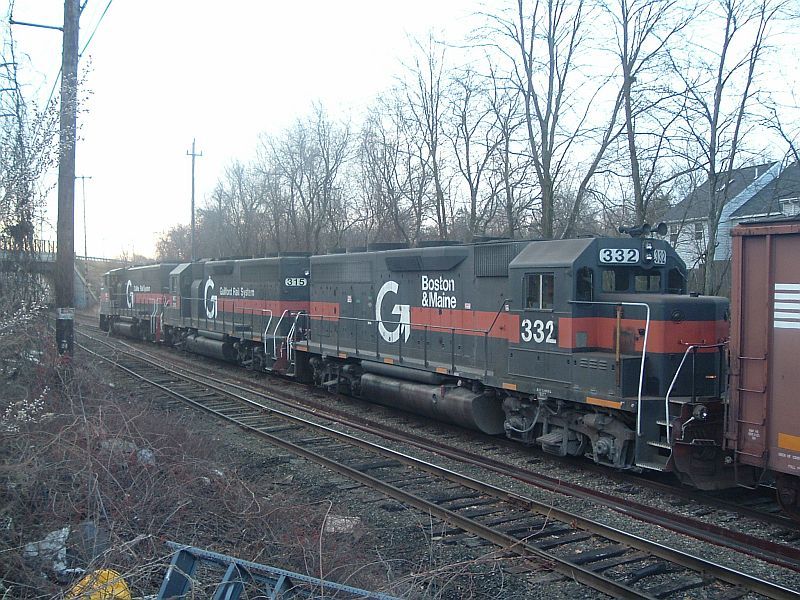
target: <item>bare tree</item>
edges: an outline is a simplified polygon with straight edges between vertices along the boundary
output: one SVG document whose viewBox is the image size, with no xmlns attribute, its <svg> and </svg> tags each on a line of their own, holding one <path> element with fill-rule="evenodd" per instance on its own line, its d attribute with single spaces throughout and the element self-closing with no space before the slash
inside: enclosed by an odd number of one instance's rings
<svg viewBox="0 0 800 600">
<path fill-rule="evenodd" d="M 191 257 L 191 227 L 188 225 L 180 224 L 169 228 L 166 232 L 162 233 L 156 243 L 156 260 L 161 261 L 188 261 Z"/>
<path fill-rule="evenodd" d="M 317 174 L 319 197 L 320 213 L 325 215 L 330 227 L 331 241 L 335 247 L 340 245 L 343 235 L 351 227 L 349 199 L 345 191 L 345 178 L 340 176 L 347 166 L 352 156 L 350 123 L 334 124 L 319 104 L 315 109 L 312 125 L 314 130 L 319 156 L 319 169 Z M 314 251 L 320 251 L 318 240 Z"/>
<path fill-rule="evenodd" d="M 520 98 L 515 89 L 510 87 L 506 79 L 499 76 L 495 67 L 490 62 L 489 69 L 489 77 L 491 85 L 488 95 L 493 117 L 492 127 L 496 130 L 496 135 L 499 141 L 489 175 L 489 185 L 492 195 L 498 198 L 503 209 L 505 225 L 504 234 L 510 238 L 516 237 L 525 226 L 525 214 L 532 214 L 533 205 L 537 197 L 530 189 L 528 173 L 531 163 L 526 154 L 520 150 L 519 134 L 524 121 L 520 112 Z"/>
<path fill-rule="evenodd" d="M 474 72 L 468 69 L 453 78 L 453 89 L 450 100 L 450 116 L 454 125 L 446 134 L 451 142 L 455 162 L 469 193 L 466 210 L 467 222 L 467 241 L 471 241 L 476 234 L 483 233 L 495 209 L 495 195 L 490 194 L 483 198 L 479 197 L 481 182 L 498 148 L 502 142 L 502 136 L 493 125 L 492 105 L 486 91 Z"/>
<path fill-rule="evenodd" d="M 604 126 L 587 127 L 587 120 L 591 113 L 596 115 L 599 93 L 608 83 L 608 77 L 602 79 L 594 90 L 588 88 L 589 79 L 581 78 L 576 56 L 585 42 L 584 33 L 587 5 L 584 0 L 535 0 L 529 8 L 525 0 L 517 0 L 514 7 L 495 15 L 488 15 L 491 25 L 485 32 L 484 43 L 496 48 L 510 65 L 510 81 L 522 98 L 522 107 L 530 155 L 539 185 L 541 206 L 540 233 L 545 239 L 554 237 L 554 207 L 559 184 L 566 175 L 566 167 L 572 160 L 571 152 L 575 144 L 581 143 L 581 151 L 586 155 L 590 140 L 594 148 L 586 164 L 585 174 L 579 182 L 572 207 L 561 207 L 566 213 L 560 237 L 570 235 L 577 220 L 590 183 L 606 150 L 619 133 L 617 123 L 621 102 L 621 93 L 617 93 L 606 113 L 608 117 Z"/>
<path fill-rule="evenodd" d="M 230 238 L 233 253 L 240 256 L 251 256 L 263 253 L 261 230 L 263 221 L 263 207 L 256 180 L 257 176 L 256 172 L 239 161 L 235 161 L 226 168 L 222 178 L 218 182 L 212 194 L 212 202 L 221 209 L 224 224 Z"/>
<path fill-rule="evenodd" d="M 371 111 L 364 125 L 359 152 L 362 176 L 362 190 L 364 201 L 362 205 L 362 221 L 367 241 L 381 239 L 390 241 L 402 240 L 410 244 L 409 228 L 413 229 L 404 209 L 401 174 L 402 166 L 401 140 L 402 126 L 399 119 L 386 119 L 380 107 Z M 382 108 L 391 110 L 391 105 Z"/>
<path fill-rule="evenodd" d="M 0 294 L 14 305 L 44 300 L 45 288 L 34 264 L 37 259 L 34 243 L 36 226 L 42 222 L 46 196 L 50 188 L 43 181 L 48 170 L 55 165 L 57 148 L 53 141 L 57 126 L 58 114 L 54 103 L 39 111 L 30 107 L 24 98 L 17 78 L 18 60 L 10 27 L 4 42 L 0 67 L 0 185 L 0 236 L 5 250 L 14 252 L 15 260 L 9 263 L 10 271 L 6 271 L 0 281 Z"/>
<path fill-rule="evenodd" d="M 604 5 L 614 24 L 617 59 L 621 69 L 625 135 L 632 187 L 635 224 L 647 221 L 648 204 L 664 183 L 658 179 L 658 165 L 669 146 L 669 134 L 677 114 L 672 105 L 664 105 L 676 95 L 671 89 L 667 57 L 668 44 L 692 21 L 693 11 L 676 0 L 614 0 Z"/>
<path fill-rule="evenodd" d="M 438 234 L 441 239 L 446 239 L 448 235 L 449 202 L 445 196 L 445 176 L 443 166 L 443 151 L 441 141 L 443 133 L 445 104 L 447 91 L 445 75 L 444 50 L 440 48 L 430 36 L 425 47 L 417 41 L 418 54 L 410 71 L 410 79 L 401 81 L 401 88 L 404 94 L 409 112 L 415 121 L 422 136 L 421 148 L 426 154 L 420 154 L 417 160 L 426 162 L 434 188 L 434 199 L 435 217 Z"/>
<path fill-rule="evenodd" d="M 682 117 L 682 132 L 695 146 L 697 166 L 706 173 L 708 184 L 708 201 L 704 285 L 704 292 L 711 293 L 718 289 L 719 279 L 715 263 L 719 226 L 724 207 L 730 201 L 728 184 L 735 166 L 747 127 L 746 121 L 751 102 L 758 90 L 757 76 L 766 50 L 771 23 L 782 6 L 783 0 L 716 0 L 706 12 L 714 17 L 710 30 L 718 32 L 718 36 L 705 36 L 691 48 L 691 56 L 697 58 L 697 63 L 688 59 L 675 62 L 677 72 L 685 84 L 686 101 Z"/>
<path fill-rule="evenodd" d="M 337 245 L 350 225 L 349 197 L 345 192 L 342 173 L 352 156 L 350 125 L 333 123 L 321 107 L 317 106 L 309 119 L 297 121 L 281 138 L 263 138 L 259 168 L 262 173 L 269 173 L 272 192 L 266 199 L 280 202 L 282 207 L 279 212 L 288 224 L 292 235 L 284 237 L 287 248 L 316 252 L 323 250 L 327 244 Z"/>
<path fill-rule="evenodd" d="M 800 106 L 800 102 L 797 101 L 795 91 L 791 89 L 792 102 L 791 106 L 783 106 L 771 98 L 760 103 L 765 111 L 761 119 L 761 125 L 774 132 L 785 146 L 787 159 L 800 163 L 800 124 L 794 118 L 781 116 L 785 113 L 797 113 Z"/>
</svg>

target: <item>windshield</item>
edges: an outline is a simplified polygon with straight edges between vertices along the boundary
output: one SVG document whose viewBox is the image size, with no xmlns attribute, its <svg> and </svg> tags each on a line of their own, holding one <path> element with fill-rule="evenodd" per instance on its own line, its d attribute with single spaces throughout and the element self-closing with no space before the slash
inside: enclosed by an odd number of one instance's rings
<svg viewBox="0 0 800 600">
<path fill-rule="evenodd" d="M 602 288 L 603 292 L 637 292 L 641 293 L 648 292 L 652 293 L 661 291 L 661 274 L 659 271 L 628 267 L 604 268 L 602 274 Z"/>
</svg>

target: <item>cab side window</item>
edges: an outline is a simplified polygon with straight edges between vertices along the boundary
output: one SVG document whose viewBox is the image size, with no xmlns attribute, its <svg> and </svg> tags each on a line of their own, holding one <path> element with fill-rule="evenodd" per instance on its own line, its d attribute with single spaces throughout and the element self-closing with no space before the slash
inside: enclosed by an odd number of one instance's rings
<svg viewBox="0 0 800 600">
<path fill-rule="evenodd" d="M 680 270 L 675 267 L 668 272 L 667 291 L 668 293 L 677 294 L 686 294 L 685 280 Z"/>
<path fill-rule="evenodd" d="M 581 301 L 593 301 L 593 271 L 587 267 L 583 267 L 577 271 L 576 286 L 576 300 Z"/>
<path fill-rule="evenodd" d="M 525 305 L 525 310 L 552 310 L 554 305 L 554 273 L 535 273 L 524 275 Z"/>
</svg>

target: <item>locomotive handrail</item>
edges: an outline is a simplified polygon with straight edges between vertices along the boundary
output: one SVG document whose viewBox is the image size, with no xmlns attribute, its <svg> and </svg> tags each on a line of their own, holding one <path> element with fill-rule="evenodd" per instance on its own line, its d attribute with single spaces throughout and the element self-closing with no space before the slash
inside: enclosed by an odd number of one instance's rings
<svg viewBox="0 0 800 600">
<path fill-rule="evenodd" d="M 277 360 L 278 357 L 277 352 L 277 333 L 280 326 L 284 318 L 287 314 L 291 312 L 290 309 L 285 309 L 281 315 L 273 331 L 273 358 Z"/>
<path fill-rule="evenodd" d="M 155 321 L 158 309 L 158 301 L 154 299 L 153 304 L 153 309 L 150 315 L 150 334 L 155 336 L 156 329 L 156 325 Z"/>
<path fill-rule="evenodd" d="M 644 335 L 638 387 L 636 428 L 637 426 L 637 437 L 641 435 L 641 415 L 642 393 L 647 346 L 650 322 L 650 308 L 649 304 L 642 302 L 632 302 L 620 301 L 616 302 L 604 301 L 586 301 L 572 300 L 571 304 L 605 305 L 614 306 L 637 306 L 646 308 L 646 322 Z"/>
<path fill-rule="evenodd" d="M 254 316 L 264 319 L 267 314 L 272 318 L 272 310 L 248 307 L 236 307 L 236 303 L 234 299 L 223 299 L 218 302 L 229 302 L 231 306 L 231 310 L 222 310 L 223 320 L 222 318 L 223 333 L 227 334 L 224 316 L 227 311 L 235 316 L 232 325 L 231 334 L 236 335 L 236 328 L 235 315 L 251 315 L 250 326 L 254 330 Z M 198 315 L 196 319 L 192 316 L 190 311 L 188 318 L 190 326 L 200 326 L 202 320 L 207 327 L 210 320 L 214 326 L 214 331 L 219 320 L 215 317 L 210 319 L 206 316 L 202 316 Z M 185 301 L 201 301 L 205 302 L 205 297 L 189 297 L 180 296 L 181 307 Z M 178 310 L 178 304 L 173 307 Z"/>
<path fill-rule="evenodd" d="M 269 312 L 269 320 L 264 330 L 263 335 L 264 353 L 265 357 L 268 356 L 267 351 L 267 337 L 269 328 L 273 319 L 273 311 L 270 309 L 261 309 Z"/>
<path fill-rule="evenodd" d="M 713 344 L 692 344 L 688 346 L 676 371 L 665 397 L 665 422 L 667 423 L 666 430 L 666 437 L 667 443 L 671 445 L 671 430 L 669 414 L 669 400 L 682 368 L 690 352 L 696 355 L 697 349 L 712 348 L 721 348 L 729 343 L 725 341 Z M 693 400 L 694 398 L 694 386 L 693 388 Z"/>
<path fill-rule="evenodd" d="M 488 358 L 489 354 L 488 345 L 488 340 L 489 334 L 494 327 L 500 315 L 503 311 L 513 300 L 509 298 L 504 299 L 495 316 L 489 328 L 485 331 L 484 336 L 484 377 L 488 377 Z"/>
<path fill-rule="evenodd" d="M 488 336 L 502 313 L 503 307 L 513 300 L 505 299 L 489 328 L 481 329 L 423 323 L 401 323 L 397 321 L 388 321 L 372 318 L 350 317 L 319 313 L 306 313 L 305 316 L 310 320 L 317 319 L 323 321 L 342 321 L 362 322 L 370 325 L 375 324 L 376 329 L 378 324 L 399 325 L 404 325 L 424 330 L 425 334 L 424 355 L 423 360 L 426 367 L 428 366 L 428 352 L 427 335 L 429 330 L 447 332 L 451 333 L 451 367 L 455 371 L 455 344 L 453 338 L 457 332 L 471 333 L 484 336 L 484 372 L 488 375 Z M 405 338 L 401 335 L 398 341 L 398 354 L 402 362 L 402 349 Z M 380 335 L 376 335 L 375 348 L 375 355 L 380 357 Z M 358 328 L 354 327 L 355 350 L 358 355 Z M 320 335 L 319 347 L 322 351 L 322 339 Z M 337 325 L 337 351 L 339 350 L 338 333 Z"/>
<path fill-rule="evenodd" d="M 392 325 L 399 325 L 400 321 L 388 321 L 371 318 L 349 317 L 317 313 L 308 313 L 307 316 L 311 319 L 317 319 L 329 321 L 334 320 L 346 320 L 373 323 L 382 323 Z M 408 322 L 409 326 L 420 328 L 429 327 L 434 329 L 463 331 L 484 334 L 489 333 L 491 329 L 479 329 L 451 326 Z"/>
<path fill-rule="evenodd" d="M 289 364 L 292 364 L 292 361 L 294 353 L 294 345 L 293 338 L 297 327 L 298 321 L 302 315 L 306 315 L 307 313 L 301 309 L 296 315 L 293 323 L 291 327 L 287 336 L 287 360 Z"/>
</svg>

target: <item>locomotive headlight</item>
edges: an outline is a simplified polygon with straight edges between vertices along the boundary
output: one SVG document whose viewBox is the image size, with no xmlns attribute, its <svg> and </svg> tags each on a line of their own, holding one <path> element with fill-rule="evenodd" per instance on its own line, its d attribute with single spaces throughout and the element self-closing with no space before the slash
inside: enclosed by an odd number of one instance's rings
<svg viewBox="0 0 800 600">
<path fill-rule="evenodd" d="M 652 251 L 654 248 L 654 246 L 652 242 L 651 241 L 647 241 L 646 243 L 645 241 L 644 247 L 645 251 L 647 251 L 652 252 Z"/>
<path fill-rule="evenodd" d="M 644 261 L 648 263 L 652 262 L 653 260 L 653 253 L 651 252 L 646 252 L 644 256 Z"/>
<path fill-rule="evenodd" d="M 699 404 L 694 407 L 693 412 L 693 417 L 697 420 L 703 421 L 707 419 L 709 415 L 708 409 L 705 405 Z"/>
</svg>

